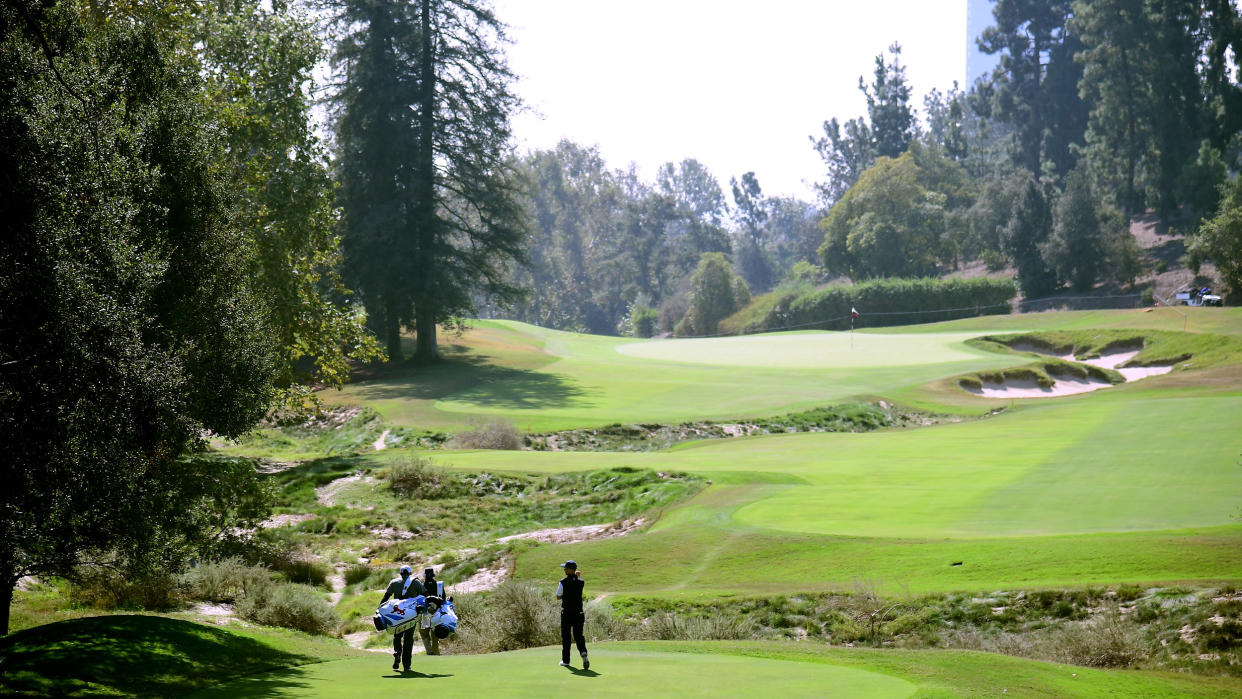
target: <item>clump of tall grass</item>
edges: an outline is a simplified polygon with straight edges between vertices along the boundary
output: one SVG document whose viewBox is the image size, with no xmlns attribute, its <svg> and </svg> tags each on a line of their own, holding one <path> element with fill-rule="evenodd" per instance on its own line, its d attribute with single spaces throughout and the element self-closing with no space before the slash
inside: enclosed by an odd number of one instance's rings
<svg viewBox="0 0 1242 699">
<path fill-rule="evenodd" d="M 472 421 L 472 429 L 453 436 L 448 443 L 449 448 L 462 449 L 520 450 L 522 446 L 522 438 L 516 427 L 511 422 L 504 420 Z"/>
</svg>

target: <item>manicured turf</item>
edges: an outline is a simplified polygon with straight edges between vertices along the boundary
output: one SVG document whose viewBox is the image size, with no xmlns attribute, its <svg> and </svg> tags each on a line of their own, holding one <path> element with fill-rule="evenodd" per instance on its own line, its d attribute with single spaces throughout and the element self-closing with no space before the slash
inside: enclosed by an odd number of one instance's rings
<svg viewBox="0 0 1242 699">
<path fill-rule="evenodd" d="M 478 321 L 476 327 L 444 350 L 447 361 L 430 367 L 407 369 L 347 386 L 342 392 L 321 393 L 326 400 L 371 405 L 393 423 L 424 428 L 461 428 L 472 419 L 498 417 L 512 421 L 519 429 L 538 431 L 624 422 L 672 422 L 762 416 L 826 405 L 850 396 L 867 395 L 916 386 L 971 370 L 1012 366 L 1028 359 L 985 352 L 963 344 L 977 333 L 855 337 L 856 349 L 849 350 L 849 336 L 841 333 L 808 333 L 728 339 L 635 342 L 629 339 L 572 334 L 507 321 Z M 635 355 L 654 351 L 658 359 Z"/>
<path fill-rule="evenodd" d="M 690 654 L 628 649 L 623 646 L 596 646 L 594 668 L 583 671 L 575 656 L 575 669 L 558 667 L 559 649 L 537 649 L 480 656 L 418 657 L 411 673 L 392 672 L 387 666 L 387 656 L 333 662 L 240 680 L 195 696 L 204 697 L 357 697 L 362 692 L 433 693 L 437 696 L 468 697 L 492 696 L 533 697 L 578 696 L 605 697 L 660 696 L 699 697 L 767 695 L 777 688 L 782 696 L 805 697 L 822 696 L 830 687 L 833 696 L 854 697 L 901 698 L 911 696 L 917 688 L 912 683 L 884 674 L 833 665 L 703 653 Z"/>
<path fill-rule="evenodd" d="M 806 369 L 826 369 L 912 366 L 974 360 L 979 356 L 960 343 L 977 335 L 973 332 L 957 333 L 928 333 L 898 336 L 876 332 L 851 334 L 846 332 L 801 332 L 702 339 L 652 340 L 619 345 L 616 349 L 620 354 L 648 360 L 739 367 L 774 367 Z"/>
<path fill-rule="evenodd" d="M 443 697 L 508 696 L 765 696 L 777 693 L 783 696 L 951 697 L 987 694 L 1014 696 L 1221 696 L 1242 691 L 1242 680 L 1143 672 L 1093 670 L 973 652 L 877 650 L 831 648 L 816 642 L 645 642 L 592 644 L 592 669 L 584 671 L 575 653 L 573 669 L 557 667 L 559 648 L 540 648 L 492 655 L 415 657 L 411 673 L 393 673 L 387 654 L 357 652 L 336 641 L 272 629 L 224 628 L 157 616 L 117 615 L 72 620 L 19 632 L 0 640 L 0 693 L 7 695 L 76 696 L 112 695 L 226 697 L 353 697 L 387 693 L 430 693 Z"/>
<path fill-rule="evenodd" d="M 536 549 L 519 558 L 518 577 L 550 581 L 560 559 L 591 560 L 601 592 L 703 595 L 809 589 L 852 589 L 855 579 L 869 579 L 890 590 L 920 592 L 1135 582 L 1235 580 L 1242 567 L 1242 527 L 1237 522 L 1242 481 L 1242 388 L 1211 385 L 1165 389 L 1134 385 L 1111 394 L 1034 404 L 987 419 L 928 428 L 860 434 L 801 434 L 701 442 L 657 453 L 471 452 L 435 454 L 439 462 L 468 469 L 505 469 L 558 472 L 619 466 L 702 473 L 716 485 L 684 506 L 667 511 L 648 532 L 619 539 Z"/>
<path fill-rule="evenodd" d="M 375 692 L 430 693 L 444 697 L 507 696 L 602 696 L 716 697 L 720 696 L 949 697 L 982 695 L 1081 697 L 1104 696 L 1150 697 L 1171 696 L 1215 696 L 1242 689 L 1238 680 L 1188 677 L 1169 674 L 1095 670 L 968 652 L 926 651 L 887 651 L 832 649 L 813 643 L 601 643 L 592 648 L 592 669 L 583 671 L 575 656 L 573 669 L 556 667 L 558 649 L 544 648 L 480 656 L 416 657 L 412 673 L 395 673 L 387 668 L 386 656 L 337 661 L 244 678 L 193 696 L 200 697 L 353 697 Z"/>
</svg>

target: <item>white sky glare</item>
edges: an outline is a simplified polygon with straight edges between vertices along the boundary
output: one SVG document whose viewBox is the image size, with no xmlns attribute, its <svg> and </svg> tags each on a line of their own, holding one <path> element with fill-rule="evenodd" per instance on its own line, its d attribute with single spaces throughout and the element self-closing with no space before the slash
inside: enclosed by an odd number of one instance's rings
<svg viewBox="0 0 1242 699">
<path fill-rule="evenodd" d="M 521 149 L 548 149 L 564 138 L 586 145 L 597 145 L 611 168 L 624 168 L 633 161 L 648 182 L 661 163 L 695 157 L 709 168 L 727 192 L 729 178 L 754 170 L 766 195 L 793 195 L 813 202 L 812 182 L 823 177 L 824 168 L 808 137 L 822 134 L 822 122 L 835 116 L 843 121 L 865 113 L 865 101 L 857 86 L 860 74 L 870 81 L 874 57 L 895 41 L 902 45 L 902 61 L 913 90 L 912 103 L 921 112 L 923 96 L 934 87 L 945 91 L 965 74 L 966 0 L 769 0 L 760 3 L 719 0 L 494 0 L 495 12 L 510 28 L 509 61 L 520 78 L 516 89 L 530 109 L 514 118 L 514 131 Z"/>
</svg>

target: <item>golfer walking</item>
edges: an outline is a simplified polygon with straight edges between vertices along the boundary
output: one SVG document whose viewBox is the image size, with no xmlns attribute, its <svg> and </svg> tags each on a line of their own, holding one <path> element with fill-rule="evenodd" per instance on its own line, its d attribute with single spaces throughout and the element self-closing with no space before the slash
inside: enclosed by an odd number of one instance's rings
<svg viewBox="0 0 1242 699">
<path fill-rule="evenodd" d="M 562 602 L 561 621 L 562 655 L 561 666 L 570 666 L 571 633 L 582 659 L 584 669 L 589 669 L 590 665 L 584 637 L 584 629 L 583 592 L 584 584 L 575 561 L 569 560 L 561 565 L 566 575 L 557 586 L 556 597 Z"/>
<path fill-rule="evenodd" d="M 401 600 L 409 599 L 423 594 L 424 590 L 422 583 L 412 573 L 411 566 L 403 565 L 400 569 L 400 576 L 392 580 L 387 587 L 380 604 L 383 605 L 391 597 Z M 408 671 L 410 667 L 415 634 L 415 629 L 413 625 L 406 630 L 393 634 L 393 669 L 397 671 L 399 664 L 403 665 L 403 670 Z"/>
</svg>

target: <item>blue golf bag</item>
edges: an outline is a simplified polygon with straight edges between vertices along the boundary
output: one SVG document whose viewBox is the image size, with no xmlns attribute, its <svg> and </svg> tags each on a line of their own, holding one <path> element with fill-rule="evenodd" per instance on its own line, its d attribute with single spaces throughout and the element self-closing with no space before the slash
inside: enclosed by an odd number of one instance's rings
<svg viewBox="0 0 1242 699">
<path fill-rule="evenodd" d="M 391 635 L 413 628 L 418 619 L 419 615 L 425 611 L 425 598 L 422 594 L 405 600 L 390 600 L 379 607 L 373 618 L 373 623 L 377 631 L 386 631 Z"/>
<path fill-rule="evenodd" d="M 438 638 L 443 639 L 451 635 L 457 631 L 458 619 L 451 599 L 444 601 L 442 605 L 436 610 L 431 619 L 431 630 Z"/>
</svg>

